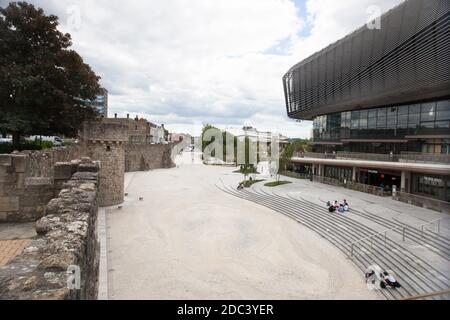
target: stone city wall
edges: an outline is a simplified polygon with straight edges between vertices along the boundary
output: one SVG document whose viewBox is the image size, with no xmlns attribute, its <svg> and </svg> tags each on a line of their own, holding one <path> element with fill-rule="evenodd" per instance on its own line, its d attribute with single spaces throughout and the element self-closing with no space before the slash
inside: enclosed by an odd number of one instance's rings
<svg viewBox="0 0 450 320">
<path fill-rule="evenodd" d="M 69 164 L 84 155 L 101 162 L 99 194 L 99 206 L 109 206 L 122 203 L 124 198 L 124 171 L 142 171 L 160 168 L 174 168 L 173 153 L 179 143 L 165 144 L 129 144 L 129 127 L 121 123 L 103 121 L 86 123 L 80 133 L 81 143 L 76 146 L 56 148 L 40 151 L 25 151 L 20 153 L 6 154 L 0 154 L 0 222 L 14 222 L 35 221 L 42 217 L 46 204 L 60 192 L 63 183 L 69 179 L 74 172 L 74 167 Z"/>
<path fill-rule="evenodd" d="M 118 123 L 104 121 L 100 122 L 85 123 L 83 129 L 83 133 L 81 137 L 84 154 L 94 160 L 101 161 L 99 195 L 99 202 L 100 206 L 112 206 L 123 202 L 124 198 L 124 184 L 125 162 L 125 147 L 128 141 L 128 126 Z"/>
<path fill-rule="evenodd" d="M 55 148 L 50 150 L 40 151 L 25 151 L 20 153 L 8 154 L 0 154 L 0 222 L 34 221 L 42 217 L 46 204 L 57 195 L 61 187 L 62 183 L 68 180 L 74 172 L 71 166 L 68 170 L 61 161 L 67 162 L 80 157 L 80 148 L 76 146 L 64 148 Z"/>
<path fill-rule="evenodd" d="M 97 237 L 96 223 L 98 211 L 98 195 L 99 164 L 84 158 L 76 167 L 76 173 L 65 183 L 57 198 L 50 201 L 45 211 L 45 216 L 36 222 L 36 230 L 38 235 L 25 249 L 21 254 L 0 269 L 0 300 L 5 299 L 9 300 L 24 299 L 38 300 L 47 299 L 59 300 L 68 299 L 96 299 L 98 288 L 99 252 L 99 243 Z M 69 274 L 68 271 L 75 270 L 74 274 Z"/>
<path fill-rule="evenodd" d="M 125 145 L 125 172 L 145 171 L 162 168 L 171 168 L 175 166 L 172 157 L 172 150 L 177 143 L 171 143 L 169 144 L 129 144 Z"/>
</svg>

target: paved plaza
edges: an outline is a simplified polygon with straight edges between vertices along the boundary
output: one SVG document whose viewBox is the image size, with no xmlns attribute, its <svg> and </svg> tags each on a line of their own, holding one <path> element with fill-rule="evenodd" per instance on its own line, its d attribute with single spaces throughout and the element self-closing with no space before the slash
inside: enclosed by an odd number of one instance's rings
<svg viewBox="0 0 450 320">
<path fill-rule="evenodd" d="M 6 265 L 10 261 L 20 254 L 26 246 L 30 243 L 31 239 L 36 235 L 34 227 L 34 223 L 7 223 L 3 224 L 0 224 L 0 266 Z"/>
<path fill-rule="evenodd" d="M 262 206 L 228 195 L 215 186 L 220 179 L 239 179 L 239 175 L 232 173 L 235 168 L 202 165 L 197 155 L 187 153 L 177 160 L 177 168 L 127 174 L 125 184 L 127 196 L 122 208 L 112 207 L 106 210 L 108 246 L 108 299 L 383 299 L 381 295 L 367 289 L 361 274 L 354 264 L 337 249 L 314 232 L 289 218 Z"/>
</svg>

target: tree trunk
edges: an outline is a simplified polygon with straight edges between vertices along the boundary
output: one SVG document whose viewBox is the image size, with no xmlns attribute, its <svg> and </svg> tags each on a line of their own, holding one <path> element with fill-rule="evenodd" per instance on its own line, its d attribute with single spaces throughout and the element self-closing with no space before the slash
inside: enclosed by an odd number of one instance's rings
<svg viewBox="0 0 450 320">
<path fill-rule="evenodd" d="M 13 145 L 19 145 L 20 143 L 21 136 L 19 132 L 13 132 L 12 135 L 12 139 Z"/>
</svg>

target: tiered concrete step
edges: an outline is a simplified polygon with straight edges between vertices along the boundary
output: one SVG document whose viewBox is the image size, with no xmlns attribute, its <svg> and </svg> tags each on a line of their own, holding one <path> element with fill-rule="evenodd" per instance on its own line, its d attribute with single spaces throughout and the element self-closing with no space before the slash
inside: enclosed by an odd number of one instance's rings
<svg viewBox="0 0 450 320">
<path fill-rule="evenodd" d="M 398 239 L 394 239 L 390 236 L 373 238 L 372 243 L 366 242 L 361 242 L 354 246 L 352 261 L 364 272 L 368 266 L 376 264 L 385 270 L 393 270 L 403 288 L 382 290 L 387 299 L 394 299 L 446 289 L 450 287 L 450 281 L 446 274 L 434 267 L 399 243 Z M 339 214 L 328 214 L 325 208 L 304 200 L 290 198 L 268 193 L 263 190 L 257 185 L 250 191 L 246 190 L 238 191 L 233 187 L 218 183 L 218 188 L 230 194 L 267 207 L 286 215 L 315 231 L 350 257 L 351 251 L 350 243 L 377 233 L 377 231 L 360 222 Z M 445 241 L 441 243 L 436 239 L 426 238 L 433 246 L 445 246 Z"/>
</svg>

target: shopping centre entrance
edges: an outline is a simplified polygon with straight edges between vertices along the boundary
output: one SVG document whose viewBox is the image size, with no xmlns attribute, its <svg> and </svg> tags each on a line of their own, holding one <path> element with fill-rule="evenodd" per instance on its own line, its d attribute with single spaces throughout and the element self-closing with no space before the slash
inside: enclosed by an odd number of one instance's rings
<svg viewBox="0 0 450 320">
<path fill-rule="evenodd" d="M 359 182 L 361 183 L 375 186 L 380 187 L 388 191 L 392 190 L 395 184 L 397 190 L 400 190 L 401 180 L 401 173 L 399 172 L 387 171 L 383 171 L 371 169 L 367 169 L 361 168 L 359 171 Z"/>
</svg>

